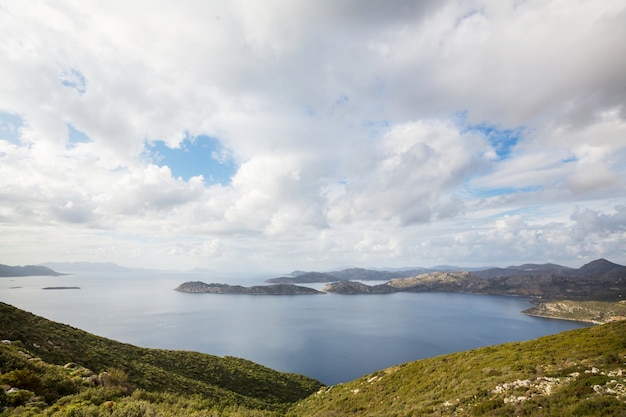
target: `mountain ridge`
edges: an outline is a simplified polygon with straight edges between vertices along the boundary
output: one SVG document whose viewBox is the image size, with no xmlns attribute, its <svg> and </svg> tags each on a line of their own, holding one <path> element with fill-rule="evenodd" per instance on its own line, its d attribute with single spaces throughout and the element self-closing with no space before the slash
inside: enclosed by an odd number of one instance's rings
<svg viewBox="0 0 626 417">
<path fill-rule="evenodd" d="M 324 292 L 344 294 L 363 294 L 403 292 L 454 292 L 531 297 L 537 299 L 554 300 L 558 299 L 620 301 L 626 292 L 626 268 L 612 268 L 608 274 L 604 269 L 596 275 L 580 274 L 565 275 L 551 273 L 525 274 L 483 277 L 467 272 L 432 272 L 408 278 L 395 278 L 383 284 L 369 286 L 365 284 L 348 281 L 341 281 L 329 284 L 322 288 Z"/>
<path fill-rule="evenodd" d="M 482 278 L 495 278 L 542 275 L 550 274 L 571 277 L 583 277 L 591 275 L 601 279 L 605 279 L 626 273 L 626 266 L 613 263 L 605 259 L 601 258 L 590 262 L 578 268 L 573 268 L 552 263 L 539 264 L 533 263 L 503 267 L 468 268 L 446 265 L 430 268 L 414 267 L 414 268 L 386 270 L 382 269 L 348 268 L 331 272 L 295 271 L 286 276 L 267 279 L 266 282 L 275 283 L 319 283 L 332 282 L 333 278 L 339 281 L 386 281 L 396 278 L 406 278 L 432 272 L 471 272 L 476 276 Z"/>
<path fill-rule="evenodd" d="M 14 277 L 37 276 L 58 276 L 65 275 L 45 266 L 39 265 L 11 266 L 0 264 L 0 277 Z"/>
</svg>

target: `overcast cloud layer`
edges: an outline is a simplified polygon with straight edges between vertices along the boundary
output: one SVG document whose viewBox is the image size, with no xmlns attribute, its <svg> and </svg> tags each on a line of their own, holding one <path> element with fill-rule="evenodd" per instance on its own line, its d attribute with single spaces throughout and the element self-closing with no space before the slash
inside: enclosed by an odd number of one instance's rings
<svg viewBox="0 0 626 417">
<path fill-rule="evenodd" d="M 626 5 L 622 0 L 568 1 L 377 1 L 373 0 L 257 1 L 0 1 L 0 263 L 21 264 L 51 261 L 110 261 L 129 266 L 250 271 L 325 270 L 344 266 L 389 267 L 446 264 L 474 266 L 548 262 L 577 266 L 600 257 L 626 265 Z M 213 164 L 233 167 L 232 176 L 219 180 L 203 173 L 187 178 L 150 150 L 160 141 L 173 150 L 206 136 L 214 139 Z"/>
</svg>

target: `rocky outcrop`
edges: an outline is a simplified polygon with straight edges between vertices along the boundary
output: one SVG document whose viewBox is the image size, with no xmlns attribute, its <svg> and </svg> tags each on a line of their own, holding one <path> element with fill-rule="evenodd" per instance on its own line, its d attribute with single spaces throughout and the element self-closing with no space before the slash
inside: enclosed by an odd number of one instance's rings
<svg viewBox="0 0 626 417">
<path fill-rule="evenodd" d="M 563 301 L 543 302 L 538 304 L 529 309 L 524 311 L 525 314 L 540 317 L 564 319 L 571 320 L 589 322 L 596 324 L 600 324 L 615 321 L 626 320 L 626 301 L 614 302 L 584 301 L 561 300 Z"/>
<path fill-rule="evenodd" d="M 486 286 L 487 283 L 468 272 L 460 272 L 456 273 L 448 272 L 431 272 L 433 273 L 422 274 L 414 277 L 397 279 L 392 279 L 389 283 L 389 285 L 401 291 L 418 292 L 431 292 L 435 291 L 442 292 L 482 292 Z"/>
<path fill-rule="evenodd" d="M 357 282 L 350 281 L 333 283 L 325 287 L 324 291 L 328 292 L 346 294 L 377 294 L 399 292 L 480 292 L 486 286 L 486 281 L 475 277 L 468 272 L 453 273 L 447 272 L 433 272 L 407 278 L 394 278 L 384 284 L 372 286 Z"/>
<path fill-rule="evenodd" d="M 177 287 L 175 290 L 180 292 L 193 293 L 231 294 L 264 295 L 309 295 L 321 294 L 323 293 L 311 288 L 298 286 L 289 284 L 282 284 L 262 286 L 255 286 L 247 287 L 236 285 L 221 284 L 213 283 L 209 284 L 198 281 L 186 282 Z"/>
<path fill-rule="evenodd" d="M 396 292 L 398 291 L 396 289 L 387 284 L 373 285 L 367 285 L 359 282 L 349 281 L 342 281 L 338 282 L 332 283 L 323 288 L 323 292 L 327 292 L 341 294 L 386 294 Z"/>
</svg>

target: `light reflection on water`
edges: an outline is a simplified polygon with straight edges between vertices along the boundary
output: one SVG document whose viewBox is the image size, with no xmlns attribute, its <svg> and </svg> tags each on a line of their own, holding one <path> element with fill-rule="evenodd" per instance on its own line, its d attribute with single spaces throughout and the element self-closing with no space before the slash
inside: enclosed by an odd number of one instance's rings
<svg viewBox="0 0 626 417">
<path fill-rule="evenodd" d="M 0 278 L 0 300 L 39 315 L 109 338 L 146 347 L 200 351 L 220 356 L 228 355 L 245 358 L 278 370 L 305 374 L 328 384 L 348 381 L 373 371 L 404 362 L 482 346 L 529 339 L 583 326 L 574 322 L 533 318 L 520 313 L 531 305 L 523 298 L 443 293 L 401 293 L 380 295 L 259 296 L 241 295 L 185 294 L 173 290 L 182 282 L 196 280 L 246 285 L 262 285 L 263 280 L 223 279 L 195 274 L 167 273 L 89 273 L 55 277 Z M 81 290 L 41 290 L 51 286 L 78 286 Z M 318 290 L 326 284 L 310 284 Z"/>
</svg>

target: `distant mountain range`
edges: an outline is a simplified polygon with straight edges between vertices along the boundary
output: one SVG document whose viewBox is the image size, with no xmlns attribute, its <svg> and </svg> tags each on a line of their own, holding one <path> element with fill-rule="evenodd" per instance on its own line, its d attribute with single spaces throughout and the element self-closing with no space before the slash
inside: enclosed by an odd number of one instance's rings
<svg viewBox="0 0 626 417">
<path fill-rule="evenodd" d="M 600 258 L 577 269 L 563 267 L 552 264 L 541 265 L 529 264 L 517 267 L 499 268 L 473 272 L 431 272 L 411 277 L 394 278 L 382 284 L 368 285 L 358 282 L 340 280 L 329 284 L 322 290 L 326 292 L 348 294 L 380 294 L 398 292 L 456 292 L 523 296 L 547 299 L 597 300 L 618 301 L 626 294 L 626 267 L 608 261 Z"/>
<path fill-rule="evenodd" d="M 57 272 L 50 268 L 45 266 L 36 265 L 16 266 L 11 266 L 0 264 L 0 277 L 13 277 L 36 276 L 55 276 L 64 275 L 64 274 Z"/>
<path fill-rule="evenodd" d="M 295 271 L 286 276 L 265 280 L 270 283 L 322 283 L 344 281 L 386 281 L 396 278 L 407 278 L 434 272 L 471 272 L 475 277 L 488 279 L 497 278 L 549 275 L 557 275 L 565 277 L 578 277 L 596 280 L 615 278 L 622 276 L 626 273 L 626 266 L 622 266 L 603 259 L 597 259 L 577 269 L 550 263 L 542 264 L 527 264 L 502 268 L 495 267 L 477 268 L 468 268 L 445 265 L 429 268 L 418 267 L 404 270 L 378 270 L 358 268 L 352 268 L 329 272 L 313 272 Z"/>
<path fill-rule="evenodd" d="M 64 275 L 81 272 L 124 272 L 151 271 L 146 269 L 124 267 L 111 262 L 47 262 L 38 265 L 16 266 L 0 265 L 0 277 L 42 276 L 55 276 Z"/>
<path fill-rule="evenodd" d="M 47 262 L 40 265 L 59 271 L 80 272 L 121 272 L 136 271 L 141 269 L 125 267 L 111 262 Z"/>
<path fill-rule="evenodd" d="M 432 272 L 432 270 L 424 268 L 397 271 L 377 270 L 358 268 L 349 268 L 343 270 L 325 273 L 321 272 L 312 272 L 294 271 L 289 276 L 267 279 L 266 282 L 271 283 L 287 283 L 291 284 L 314 283 L 320 283 L 357 280 L 378 281 L 383 281 L 395 278 L 408 277 L 428 272 Z"/>
</svg>

